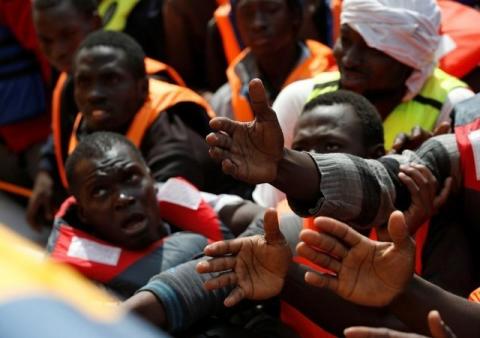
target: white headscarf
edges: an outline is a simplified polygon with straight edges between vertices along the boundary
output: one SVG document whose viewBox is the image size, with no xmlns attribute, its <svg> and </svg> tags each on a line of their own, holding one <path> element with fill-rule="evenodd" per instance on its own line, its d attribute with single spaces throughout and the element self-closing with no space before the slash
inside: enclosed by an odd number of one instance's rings
<svg viewBox="0 0 480 338">
<path fill-rule="evenodd" d="M 403 101 L 411 99 L 420 92 L 427 78 L 431 75 L 438 60 L 436 53 L 440 46 L 441 38 L 439 34 L 441 15 L 435 0 L 344 0 L 341 17 L 341 24 L 347 24 L 361 35 L 369 47 L 379 50 L 414 69 L 406 84 L 408 91 Z"/>
</svg>

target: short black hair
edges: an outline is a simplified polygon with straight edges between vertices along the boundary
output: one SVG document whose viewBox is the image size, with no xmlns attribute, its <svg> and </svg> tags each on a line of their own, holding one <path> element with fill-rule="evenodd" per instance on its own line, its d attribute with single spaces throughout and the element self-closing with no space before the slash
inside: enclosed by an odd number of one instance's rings
<svg viewBox="0 0 480 338">
<path fill-rule="evenodd" d="M 287 5 L 289 9 L 299 16 L 300 22 L 303 20 L 303 1 L 301 0 L 286 0 Z M 234 11 L 237 5 L 240 0 L 230 0 L 232 11 Z"/>
<path fill-rule="evenodd" d="M 81 13 L 87 16 L 91 16 L 97 12 L 98 0 L 33 0 L 33 8 L 36 10 L 44 10 L 52 8 L 57 6 L 63 3 L 68 1 L 71 5 Z"/>
<path fill-rule="evenodd" d="M 77 49 L 76 57 L 80 51 L 84 49 L 90 49 L 99 46 L 105 46 L 121 50 L 125 53 L 128 66 L 133 75 L 138 79 L 142 78 L 146 76 L 145 63 L 145 54 L 142 48 L 133 38 L 126 34 L 121 32 L 99 30 L 89 34 Z"/>
<path fill-rule="evenodd" d="M 87 158 L 94 158 L 96 159 L 104 157 L 107 152 L 111 150 L 114 146 L 123 145 L 129 149 L 134 156 L 144 165 L 148 167 L 139 149 L 129 140 L 121 134 L 109 132 L 95 132 L 84 137 L 67 159 L 65 165 L 65 170 L 68 184 L 72 195 L 75 190 L 76 173 L 75 168 L 80 161 Z"/>
<path fill-rule="evenodd" d="M 347 104 L 351 105 L 361 121 L 362 127 L 363 140 L 366 147 L 368 147 L 384 143 L 384 134 L 382 120 L 376 108 L 365 97 L 353 92 L 345 90 L 338 90 L 333 92 L 329 92 L 318 96 L 312 99 L 305 104 L 302 114 L 308 113 L 318 106 L 329 106 L 337 104 Z"/>
</svg>

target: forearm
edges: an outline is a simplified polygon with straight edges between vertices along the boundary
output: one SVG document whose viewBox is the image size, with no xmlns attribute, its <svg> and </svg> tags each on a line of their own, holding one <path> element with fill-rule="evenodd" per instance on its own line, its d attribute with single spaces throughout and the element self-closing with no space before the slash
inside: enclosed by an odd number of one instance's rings
<svg viewBox="0 0 480 338">
<path fill-rule="evenodd" d="M 454 295 L 438 287 L 419 277 L 415 276 L 401 295 L 394 300 L 390 306 L 391 311 L 401 320 L 414 331 L 420 333 L 429 334 L 428 324 L 426 319 L 428 314 L 431 310 L 435 310 L 439 311 L 444 321 L 458 337 L 469 337 L 480 336 L 480 304 L 470 302 L 463 298 Z"/>
<path fill-rule="evenodd" d="M 288 195 L 289 198 L 301 201 L 311 202 L 316 200 L 320 194 L 320 175 L 316 164 L 312 158 L 306 153 L 284 148 L 284 154 L 278 165 L 277 179 L 271 184 Z"/>
<path fill-rule="evenodd" d="M 330 332 L 339 336 L 343 336 L 343 330 L 348 327 L 361 325 L 361 326 L 384 327 L 402 331 L 408 329 L 404 324 L 385 308 L 375 308 L 357 305 L 347 301 L 327 289 L 315 287 L 305 283 L 304 276 L 307 269 L 305 266 L 294 263 L 292 263 L 289 269 L 284 288 L 281 295 L 282 300 L 286 302 L 300 311 L 307 317 L 317 325 Z"/>
<path fill-rule="evenodd" d="M 204 288 L 203 283 L 207 280 L 213 278 L 213 274 L 198 274 L 195 269 L 196 265 L 200 260 L 194 260 L 178 266 L 176 268 L 163 272 L 156 276 L 144 287 L 139 291 L 143 292 L 146 291 L 154 294 L 159 303 L 154 306 L 159 314 L 162 314 L 159 309 L 163 309 L 164 321 L 157 318 L 154 319 L 154 323 L 162 323 L 164 327 L 170 331 L 177 331 L 184 330 L 197 321 L 202 318 L 212 314 L 223 308 L 223 301 L 231 290 L 231 288 L 225 288 L 213 291 L 209 291 Z"/>
</svg>

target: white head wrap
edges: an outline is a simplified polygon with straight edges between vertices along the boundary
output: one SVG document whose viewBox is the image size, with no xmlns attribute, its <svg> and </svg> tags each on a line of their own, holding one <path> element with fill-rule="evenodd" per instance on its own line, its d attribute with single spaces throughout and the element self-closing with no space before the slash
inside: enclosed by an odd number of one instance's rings
<svg viewBox="0 0 480 338">
<path fill-rule="evenodd" d="M 403 100 L 409 100 L 419 93 L 426 80 L 432 73 L 437 61 L 436 52 L 440 46 L 441 38 L 439 34 L 441 15 L 435 0 L 344 0 L 341 17 L 341 24 L 347 24 L 361 35 L 368 46 L 381 51 L 414 69 L 406 84 L 408 91 Z"/>
</svg>

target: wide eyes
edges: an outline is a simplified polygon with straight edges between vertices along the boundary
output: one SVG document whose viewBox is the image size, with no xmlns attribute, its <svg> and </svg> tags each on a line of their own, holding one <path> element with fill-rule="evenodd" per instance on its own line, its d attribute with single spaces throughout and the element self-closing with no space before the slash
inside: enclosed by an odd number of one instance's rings
<svg viewBox="0 0 480 338">
<path fill-rule="evenodd" d="M 141 176 L 139 174 L 132 172 L 127 177 L 126 182 L 131 183 L 136 183 L 140 181 L 141 180 Z"/>
<path fill-rule="evenodd" d="M 100 186 L 96 187 L 94 187 L 91 192 L 91 194 L 92 198 L 99 199 L 106 198 L 104 197 L 108 196 L 108 188 Z"/>
</svg>

